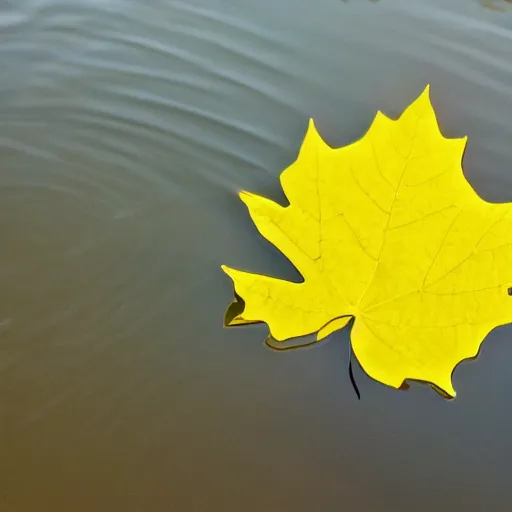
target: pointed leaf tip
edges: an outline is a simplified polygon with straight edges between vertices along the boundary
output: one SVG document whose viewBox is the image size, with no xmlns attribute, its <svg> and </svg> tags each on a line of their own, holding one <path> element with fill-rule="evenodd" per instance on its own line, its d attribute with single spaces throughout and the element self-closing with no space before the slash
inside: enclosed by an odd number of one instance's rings
<svg viewBox="0 0 512 512">
<path fill-rule="evenodd" d="M 308 125 L 302 144 L 302 149 L 309 146 L 313 147 L 318 145 L 324 147 L 328 146 L 327 145 L 322 136 L 318 130 L 314 118 L 309 118 Z"/>
<path fill-rule="evenodd" d="M 430 84 L 427 84 L 424 88 L 420 95 L 419 94 L 418 100 L 424 98 L 428 98 L 426 99 L 430 100 L 430 93 L 431 87 L 430 89 Z"/>
<path fill-rule="evenodd" d="M 229 276 L 231 276 L 230 272 L 230 268 L 227 266 L 223 264 L 220 267 L 223 272 Z"/>
<path fill-rule="evenodd" d="M 420 95 L 418 99 L 423 99 L 427 101 L 429 102 L 427 103 L 431 103 L 430 98 L 430 84 L 427 84 Z"/>
<path fill-rule="evenodd" d="M 241 190 L 238 195 L 240 200 L 245 204 L 247 205 L 250 200 L 255 197 L 255 194 L 252 193 L 244 190 Z"/>
<path fill-rule="evenodd" d="M 313 118 L 309 118 L 308 124 L 303 144 L 305 144 L 306 140 L 311 140 L 315 138 L 315 136 L 319 136 L 318 130 L 317 130 L 315 122 Z"/>
</svg>

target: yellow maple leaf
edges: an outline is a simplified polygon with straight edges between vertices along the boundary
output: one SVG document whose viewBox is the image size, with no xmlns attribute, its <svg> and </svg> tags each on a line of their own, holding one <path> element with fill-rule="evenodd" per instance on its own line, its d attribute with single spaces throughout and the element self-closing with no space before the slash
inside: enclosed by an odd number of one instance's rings
<svg viewBox="0 0 512 512">
<path fill-rule="evenodd" d="M 236 299 L 226 313 L 226 325 L 266 322 L 273 338 L 279 341 L 314 333 L 321 339 L 355 319 L 350 335 L 354 354 L 367 374 L 382 383 L 399 389 L 408 379 L 428 382 L 445 397 L 455 397 L 451 374 L 459 362 L 477 355 L 483 339 L 495 327 L 512 322 L 512 230 L 512 204 L 491 204 L 479 197 L 464 177 L 461 164 L 467 138 L 447 139 L 440 133 L 427 88 L 395 121 L 378 112 L 365 137 L 345 147 L 333 149 L 323 141 L 311 120 L 297 159 L 281 174 L 280 181 L 290 204 L 284 207 L 263 197 L 243 191 L 239 194 L 259 232 L 287 256 L 304 278 L 304 282 L 296 283 L 221 266 L 233 281 Z"/>
</svg>

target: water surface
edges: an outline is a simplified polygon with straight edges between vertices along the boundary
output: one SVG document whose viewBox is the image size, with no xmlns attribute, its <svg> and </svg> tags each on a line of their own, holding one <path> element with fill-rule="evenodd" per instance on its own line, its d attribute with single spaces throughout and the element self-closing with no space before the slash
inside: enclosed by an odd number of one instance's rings
<svg viewBox="0 0 512 512">
<path fill-rule="evenodd" d="M 356 375 L 363 399 L 358 403 L 347 376 L 347 335 L 339 333 L 315 349 L 276 353 L 263 347 L 265 327 L 222 330 L 222 316 L 233 290 L 218 266 L 222 263 L 284 277 L 295 276 L 287 261 L 258 236 L 236 194 L 241 187 L 281 200 L 278 175 L 295 157 L 310 116 L 329 143 L 339 147 L 362 136 L 378 108 L 395 117 L 429 84 L 444 135 L 469 137 L 464 172 L 481 196 L 492 201 L 512 201 L 512 13 L 484 8 L 477 0 L 285 1 L 219 0 L 9 0 L 0 5 L 0 196 L 0 510 L 8 512 L 131 512 L 208 511 L 285 512 L 354 510 L 363 512 L 508 510 L 512 504 L 510 481 L 512 374 L 512 329 L 504 326 L 488 336 L 477 362 L 464 363 L 455 372 L 456 402 L 447 403 L 426 387 L 398 393 L 370 380 L 357 368 Z"/>
</svg>

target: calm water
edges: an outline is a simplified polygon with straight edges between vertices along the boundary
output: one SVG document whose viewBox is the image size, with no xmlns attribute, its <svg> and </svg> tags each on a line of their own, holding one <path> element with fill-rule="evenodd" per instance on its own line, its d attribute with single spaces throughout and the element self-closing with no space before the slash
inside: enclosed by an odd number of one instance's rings
<svg viewBox="0 0 512 512">
<path fill-rule="evenodd" d="M 433 102 L 446 136 L 469 136 L 464 171 L 481 196 L 492 201 L 512 201 L 512 14 L 507 1 L 493 0 L 488 9 L 476 0 L 317 0 L 188 0 L 4 0 L 0 6 L 0 287 L 0 512 L 302 512 L 503 511 L 511 509 L 510 460 L 512 453 L 512 327 L 499 328 L 490 335 L 477 362 L 464 363 L 455 372 L 456 402 L 445 402 L 431 390 L 416 386 L 402 394 L 375 383 L 355 370 L 363 401 L 357 401 L 347 376 L 347 334 L 338 333 L 315 349 L 276 353 L 264 348 L 265 327 L 223 330 L 222 316 L 233 290 L 218 266 L 222 263 L 286 277 L 295 275 L 284 258 L 258 236 L 235 193 L 242 187 L 280 199 L 279 172 L 294 159 L 311 115 L 329 144 L 344 145 L 363 135 L 378 108 L 395 117 L 431 82 Z"/>
</svg>

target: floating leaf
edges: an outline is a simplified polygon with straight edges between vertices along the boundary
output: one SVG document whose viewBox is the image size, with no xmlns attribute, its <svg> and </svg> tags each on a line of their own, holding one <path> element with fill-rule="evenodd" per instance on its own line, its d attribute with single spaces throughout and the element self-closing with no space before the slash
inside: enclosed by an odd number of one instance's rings
<svg viewBox="0 0 512 512">
<path fill-rule="evenodd" d="M 323 141 L 311 120 L 297 160 L 281 174 L 280 181 L 290 204 L 284 207 L 263 197 L 244 191 L 239 194 L 260 233 L 285 254 L 303 276 L 304 282 L 296 283 L 221 266 L 233 281 L 237 300 L 230 307 L 226 325 L 266 322 L 273 338 L 280 341 L 315 333 L 318 340 L 343 327 L 354 317 L 350 338 L 354 354 L 367 374 L 379 382 L 400 389 L 408 379 L 430 383 L 442 396 L 455 397 L 451 372 L 464 359 L 475 357 L 484 338 L 494 327 L 512 322 L 512 297 L 508 294 L 512 283 L 512 205 L 488 203 L 478 196 L 464 177 L 461 164 L 467 138 L 447 139 L 440 133 L 427 87 L 396 121 L 378 112 L 365 137 L 345 147 L 333 149 Z"/>
</svg>

